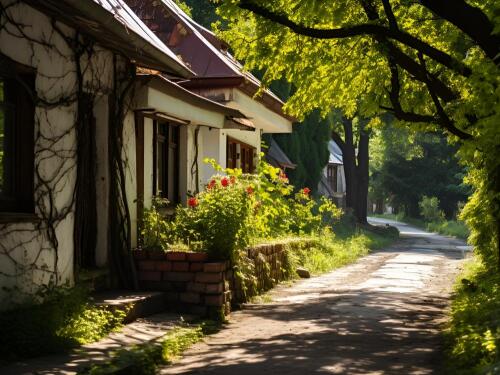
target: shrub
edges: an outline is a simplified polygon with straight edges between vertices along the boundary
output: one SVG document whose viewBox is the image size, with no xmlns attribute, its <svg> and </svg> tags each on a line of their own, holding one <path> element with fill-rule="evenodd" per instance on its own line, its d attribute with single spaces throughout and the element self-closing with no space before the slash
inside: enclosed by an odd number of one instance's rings
<svg viewBox="0 0 500 375">
<path fill-rule="evenodd" d="M 166 251 L 168 249 L 169 245 L 175 242 L 175 231 L 173 227 L 173 223 L 167 220 L 160 212 L 161 208 L 168 204 L 168 200 L 156 197 L 154 197 L 152 203 L 151 208 L 145 209 L 141 228 L 142 242 L 142 247 L 152 250 L 162 250 Z"/>
<path fill-rule="evenodd" d="M 190 243 L 199 243 L 212 259 L 235 260 L 241 257 L 237 250 L 242 250 L 251 242 L 267 238 L 284 236 L 292 234 L 308 234 L 320 231 L 324 226 L 331 225 L 341 213 L 331 201 L 323 198 L 317 202 L 311 198 L 309 188 L 304 188 L 292 196 L 293 186 L 289 185 L 288 180 L 281 170 L 261 161 L 256 175 L 245 175 L 238 169 L 223 169 L 212 160 L 208 160 L 218 173 L 210 181 L 204 191 L 188 200 L 188 207 L 177 209 L 174 228 L 176 237 L 181 238 Z"/>
<path fill-rule="evenodd" d="M 189 199 L 187 208 L 179 207 L 176 212 L 175 228 L 179 237 L 191 242 L 201 242 L 204 249 L 212 259 L 234 259 L 235 250 L 245 247 L 248 243 L 249 237 L 247 226 L 252 203 L 243 183 L 237 180 L 235 176 L 215 176 L 205 191 Z"/>
<path fill-rule="evenodd" d="M 444 212 L 439 209 L 439 201 L 437 197 L 431 197 L 423 196 L 421 201 L 419 202 L 420 212 L 421 216 L 428 222 L 440 222 L 444 221 L 445 217 Z"/>
<path fill-rule="evenodd" d="M 451 307 L 451 317 L 447 333 L 448 374 L 500 374 L 500 322 L 499 318 L 500 304 L 500 275 L 495 271 L 489 270 L 477 255 L 472 261 L 467 264 L 465 272 L 458 278 Z"/>
</svg>

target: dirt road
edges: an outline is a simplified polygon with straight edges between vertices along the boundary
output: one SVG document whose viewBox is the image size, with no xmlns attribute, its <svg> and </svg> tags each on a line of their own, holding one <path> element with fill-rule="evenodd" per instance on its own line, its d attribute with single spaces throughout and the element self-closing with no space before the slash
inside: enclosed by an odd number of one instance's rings
<svg viewBox="0 0 500 375">
<path fill-rule="evenodd" d="M 399 227 L 402 239 L 390 248 L 370 254 L 352 265 L 321 276 L 298 282 L 290 287 L 279 287 L 272 292 L 272 303 L 248 306 L 243 310 L 232 314 L 228 327 L 187 351 L 184 357 L 174 365 L 163 368 L 161 374 L 228 374 L 235 375 L 258 374 L 270 375 L 285 374 L 441 374 L 440 366 L 442 361 L 440 327 L 445 318 L 444 311 L 449 301 L 451 285 L 465 253 L 464 242 L 428 233 L 400 223 L 391 222 Z M 373 219 L 379 225 L 389 221 Z"/>
</svg>

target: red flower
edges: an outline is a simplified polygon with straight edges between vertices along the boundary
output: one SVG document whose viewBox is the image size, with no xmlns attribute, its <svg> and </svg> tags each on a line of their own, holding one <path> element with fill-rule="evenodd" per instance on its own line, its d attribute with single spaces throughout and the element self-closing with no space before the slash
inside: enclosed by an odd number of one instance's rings
<svg viewBox="0 0 500 375">
<path fill-rule="evenodd" d="M 193 208 L 197 206 L 198 206 L 199 203 L 197 198 L 196 197 L 192 197 L 188 199 L 188 203 L 187 201 L 189 207 Z"/>
<path fill-rule="evenodd" d="M 227 177 L 225 177 L 221 179 L 221 184 L 223 187 L 227 187 L 228 186 L 230 181 L 229 180 Z"/>
<path fill-rule="evenodd" d="M 278 178 L 283 182 L 285 183 L 289 183 L 287 182 L 289 181 L 287 175 L 281 170 L 280 170 Z"/>
<path fill-rule="evenodd" d="M 304 195 L 308 196 L 310 194 L 311 190 L 307 187 L 304 187 L 302 191 Z"/>
<path fill-rule="evenodd" d="M 246 189 L 246 191 L 248 195 L 252 195 L 254 191 L 253 187 L 252 186 L 248 186 Z"/>
<path fill-rule="evenodd" d="M 213 179 L 208 183 L 207 188 L 207 189 L 211 189 L 216 186 L 216 180 L 213 180 Z"/>
<path fill-rule="evenodd" d="M 231 184 L 234 184 L 236 181 L 236 177 L 235 176 L 231 176 L 230 179 Z"/>
</svg>

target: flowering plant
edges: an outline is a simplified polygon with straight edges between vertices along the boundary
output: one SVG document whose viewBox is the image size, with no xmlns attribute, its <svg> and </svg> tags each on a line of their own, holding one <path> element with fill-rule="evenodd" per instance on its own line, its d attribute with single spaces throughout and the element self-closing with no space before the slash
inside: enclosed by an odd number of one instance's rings
<svg viewBox="0 0 500 375">
<path fill-rule="evenodd" d="M 198 199 L 195 197 L 190 197 L 187 202 L 188 206 L 193 208 L 197 206 L 198 206 Z"/>
<path fill-rule="evenodd" d="M 213 177 L 207 186 L 206 190 L 189 199 L 187 208 L 177 208 L 176 227 L 179 236 L 189 242 L 200 242 L 212 259 L 233 259 L 235 255 L 235 250 L 243 248 L 248 244 L 248 233 L 246 227 L 251 208 L 251 204 L 246 191 L 246 186 L 236 178 L 232 179 L 218 175 Z"/>
<path fill-rule="evenodd" d="M 292 234 L 302 234 L 320 231 L 323 226 L 330 223 L 341 213 L 330 200 L 323 199 L 318 202 L 311 198 L 311 190 L 306 187 L 293 194 L 294 188 L 289 184 L 285 174 L 281 170 L 261 161 L 255 174 L 243 174 L 240 169 L 223 169 L 213 160 L 206 160 L 218 172 L 208 182 L 205 190 L 195 196 L 188 199 L 187 207 L 177 207 L 175 225 L 171 227 L 176 231 L 175 235 L 190 244 L 199 243 L 212 259 L 236 259 L 239 255 L 238 251 L 244 248 L 252 241 Z"/>
</svg>

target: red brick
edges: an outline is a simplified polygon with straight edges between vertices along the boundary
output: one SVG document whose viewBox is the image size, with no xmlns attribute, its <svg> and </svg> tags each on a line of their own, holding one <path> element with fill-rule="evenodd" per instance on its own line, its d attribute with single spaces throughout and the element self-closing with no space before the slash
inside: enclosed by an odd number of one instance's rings
<svg viewBox="0 0 500 375">
<path fill-rule="evenodd" d="M 209 306 L 223 306 L 224 304 L 224 295 L 222 294 L 218 294 L 220 295 L 206 295 L 204 299 L 206 305 Z"/>
<path fill-rule="evenodd" d="M 184 282 L 188 281 L 192 281 L 194 277 L 194 273 L 186 272 L 163 272 L 163 279 L 169 281 L 180 281 Z"/>
<path fill-rule="evenodd" d="M 185 272 L 189 271 L 189 263 L 187 262 L 172 262 L 172 270 L 174 271 Z"/>
<path fill-rule="evenodd" d="M 190 305 L 188 308 L 188 312 L 192 314 L 204 317 L 207 315 L 207 308 L 206 306 L 196 305 Z"/>
<path fill-rule="evenodd" d="M 186 259 L 186 253 L 184 252 L 168 252 L 167 254 L 166 252 L 167 260 L 176 261 L 185 261 Z"/>
<path fill-rule="evenodd" d="M 156 260 L 164 260 L 165 258 L 166 253 L 161 250 L 157 250 L 153 251 L 149 251 L 149 259 Z"/>
<path fill-rule="evenodd" d="M 193 262 L 204 262 L 207 260 L 208 256 L 206 253 L 187 253 L 186 256 L 187 256 L 187 260 Z"/>
<path fill-rule="evenodd" d="M 156 264 L 156 269 L 159 271 L 171 271 L 172 269 L 172 262 L 166 261 L 157 261 Z"/>
<path fill-rule="evenodd" d="M 172 283 L 167 281 L 151 281 L 141 280 L 139 284 L 140 284 L 140 288 L 145 289 L 143 290 L 160 291 L 172 291 L 173 289 Z"/>
<path fill-rule="evenodd" d="M 180 296 L 180 301 L 186 303 L 196 304 L 200 303 L 201 299 L 200 294 L 198 293 L 187 292 L 185 293 L 181 293 Z"/>
<path fill-rule="evenodd" d="M 148 260 L 142 260 L 144 261 L 139 261 L 139 270 L 144 271 L 154 271 L 156 268 L 156 262 Z"/>
<path fill-rule="evenodd" d="M 157 271 L 139 271 L 139 272 L 138 276 L 139 280 L 150 281 L 160 281 L 161 279 L 161 272 Z"/>
<path fill-rule="evenodd" d="M 206 283 L 205 292 L 205 293 L 210 294 L 219 294 L 224 292 L 224 283 L 220 282 L 221 283 L 207 284 Z"/>
<path fill-rule="evenodd" d="M 143 260 L 148 259 L 148 252 L 145 250 L 135 250 L 134 249 L 133 254 L 134 259 L 139 260 Z"/>
<path fill-rule="evenodd" d="M 168 302 L 178 302 L 179 300 L 179 293 L 173 292 L 166 292 L 165 295 L 165 300 Z"/>
<path fill-rule="evenodd" d="M 201 271 L 203 271 L 203 263 L 197 262 L 195 262 L 190 264 L 190 271 L 196 272 Z"/>
<path fill-rule="evenodd" d="M 195 281 L 197 282 L 206 283 L 216 283 L 222 281 L 223 281 L 223 276 L 222 272 L 211 273 L 207 272 L 198 272 L 195 277 Z"/>
<path fill-rule="evenodd" d="M 206 284 L 202 283 L 199 283 L 191 282 L 187 284 L 187 291 L 189 292 L 204 293 L 206 288 Z"/>
<path fill-rule="evenodd" d="M 203 271 L 206 272 L 220 272 L 225 271 L 226 268 L 226 264 L 223 262 L 218 262 L 216 263 L 206 263 L 205 262 Z"/>
</svg>

